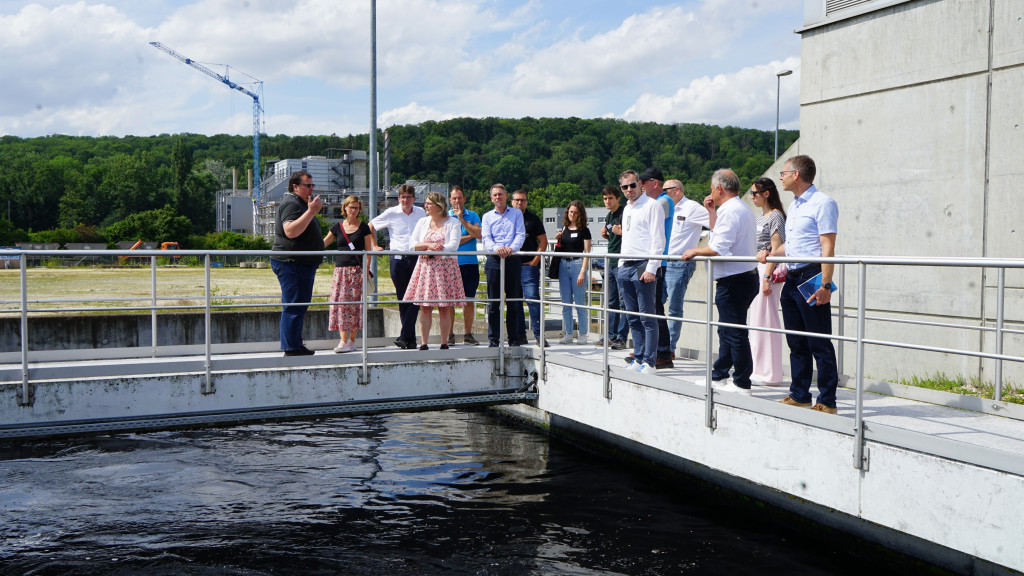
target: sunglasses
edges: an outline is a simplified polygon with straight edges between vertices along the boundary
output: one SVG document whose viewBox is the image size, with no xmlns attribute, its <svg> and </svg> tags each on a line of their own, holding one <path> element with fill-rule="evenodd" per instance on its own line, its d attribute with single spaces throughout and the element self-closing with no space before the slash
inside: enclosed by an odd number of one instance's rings
<svg viewBox="0 0 1024 576">
<path fill-rule="evenodd" d="M 625 185 L 621 185 L 621 188 L 623 191 L 636 188 L 639 185 L 635 182 Z"/>
</svg>

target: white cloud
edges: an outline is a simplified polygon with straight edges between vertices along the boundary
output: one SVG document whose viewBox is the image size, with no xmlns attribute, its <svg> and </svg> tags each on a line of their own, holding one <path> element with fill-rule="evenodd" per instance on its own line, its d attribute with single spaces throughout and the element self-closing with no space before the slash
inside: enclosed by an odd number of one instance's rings
<svg viewBox="0 0 1024 576">
<path fill-rule="evenodd" d="M 640 120 L 664 123 L 704 123 L 750 127 L 774 128 L 776 105 L 777 72 L 786 69 L 794 70 L 793 75 L 781 79 L 779 99 L 785 102 L 787 112 L 798 108 L 800 76 L 799 59 L 792 57 L 785 60 L 745 68 L 733 73 L 697 78 L 670 95 L 644 93 L 621 116 L 627 120 Z"/>
<path fill-rule="evenodd" d="M 457 115 L 442 113 L 441 111 L 428 107 L 419 105 L 417 102 L 412 102 L 407 105 L 402 107 L 386 111 L 379 116 L 378 127 L 383 128 L 394 125 L 415 124 L 430 120 L 439 121 L 453 118 Z"/>
</svg>

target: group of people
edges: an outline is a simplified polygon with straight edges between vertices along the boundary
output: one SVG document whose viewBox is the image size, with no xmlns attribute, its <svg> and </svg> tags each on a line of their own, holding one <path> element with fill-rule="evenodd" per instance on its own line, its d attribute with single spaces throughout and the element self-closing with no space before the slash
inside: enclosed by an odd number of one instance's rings
<svg viewBox="0 0 1024 576">
<path fill-rule="evenodd" d="M 838 212 L 837 202 L 813 186 L 816 169 L 812 159 L 801 155 L 787 159 L 779 181 L 795 196 L 787 216 L 774 181 L 760 177 L 749 189 L 754 205 L 763 212 L 757 217 L 740 199 L 739 177 L 727 168 L 713 173 L 710 193 L 701 204 L 686 198 L 680 180 L 665 180 L 659 168 L 621 173 L 618 188 L 606 187 L 601 196 L 608 213 L 600 230 L 610 253 L 626 255 L 610 261 L 607 331 L 595 344 L 622 350 L 631 334 L 634 346 L 626 367 L 646 375 L 671 366 L 680 335 L 686 289 L 698 256 L 742 256 L 758 261 L 710 261 L 719 323 L 719 352 L 710 378 L 727 390 L 749 394 L 752 379 L 772 386 L 783 382 L 780 333 L 747 330 L 748 312 L 752 326 L 831 335 L 831 264 L 789 264 L 783 281 L 771 256 L 834 257 Z M 502 293 L 506 299 L 505 329 L 510 347 L 527 344 L 522 298 L 527 300 L 534 339 L 541 343 L 539 303 L 541 255 L 520 257 L 520 252 L 545 252 L 548 240 L 540 218 L 528 211 L 528 195 L 520 189 L 512 193 L 512 206 L 503 184 L 492 185 L 489 196 L 495 208 L 481 217 L 464 206 L 464 191 L 454 186 L 447 201 L 439 192 L 428 193 L 423 208 L 415 206 L 412 186 L 399 187 L 399 205 L 386 210 L 367 224 L 360 221 L 361 205 L 354 195 L 343 202 L 344 221 L 335 224 L 323 239 L 314 216 L 323 207 L 308 173 L 296 172 L 289 181 L 289 190 L 278 209 L 274 251 L 322 251 L 337 241 L 339 249 L 331 292 L 332 302 L 360 301 L 363 278 L 362 258 L 341 252 L 381 250 L 375 232 L 388 229 L 392 251 L 427 252 L 417 256 L 391 255 L 390 270 L 398 298 L 402 329 L 394 345 L 404 349 L 415 349 L 415 323 L 420 320 L 420 350 L 428 350 L 432 308 L 438 307 L 442 350 L 454 343 L 454 307 L 463 307 L 465 344 L 479 344 L 473 335 L 474 299 L 480 280 L 477 256 L 435 256 L 428 252 L 477 251 L 479 241 L 486 256 L 488 345 L 499 346 Z M 574 254 L 560 257 L 556 269 L 562 306 L 563 344 L 590 342 L 586 295 L 592 238 L 584 205 L 574 200 L 565 210 L 555 251 Z M 787 334 L 791 365 L 790 393 L 782 402 L 792 406 L 812 407 L 810 389 L 813 366 L 817 363 L 819 396 L 813 409 L 834 414 L 838 374 L 834 348 L 829 338 Z M 282 289 L 281 345 L 286 356 L 313 354 L 302 343 L 301 335 L 305 306 L 287 304 L 311 301 L 314 273 L 322 257 L 293 254 L 272 257 L 271 263 Z M 351 351 L 362 320 L 359 305 L 332 305 L 329 328 L 341 333 L 337 352 Z M 801 294 L 800 285 L 820 275 L 820 286 L 808 297 Z M 703 228 L 712 230 L 707 245 L 698 247 Z M 780 326 L 777 311 L 781 304 L 783 321 Z"/>
</svg>

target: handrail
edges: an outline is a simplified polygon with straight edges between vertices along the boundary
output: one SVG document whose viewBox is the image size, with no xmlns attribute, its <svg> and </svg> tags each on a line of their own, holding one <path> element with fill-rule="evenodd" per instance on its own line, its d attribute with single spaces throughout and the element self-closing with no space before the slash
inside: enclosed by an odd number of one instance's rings
<svg viewBox="0 0 1024 576">
<path fill-rule="evenodd" d="M 789 330 L 740 326 L 714 320 L 711 308 L 713 303 L 713 268 L 716 262 L 753 262 L 751 257 L 698 257 L 693 260 L 707 262 L 708 280 L 705 320 L 616 310 L 621 314 L 656 318 L 704 325 L 706 332 L 705 368 L 706 374 L 706 425 L 714 429 L 716 393 L 710 385 L 712 330 L 718 327 L 740 327 L 752 330 L 830 339 L 842 344 L 848 342 L 856 344 L 856 408 L 852 430 L 854 437 L 854 467 L 865 466 L 863 447 L 866 440 L 863 408 L 865 345 L 940 353 L 991 360 L 995 363 L 994 400 L 1001 401 L 1003 392 L 1003 362 L 1024 363 L 1024 356 L 1004 352 L 1003 340 L 1006 334 L 1022 334 L 1024 330 L 1007 328 L 1004 305 L 1006 288 L 1005 269 L 1024 269 L 1024 259 L 886 257 L 876 256 L 855 257 L 846 256 L 829 258 L 769 258 L 774 262 L 803 263 L 828 263 L 857 266 L 856 288 L 858 296 L 854 314 L 846 314 L 844 303 L 836 316 L 841 327 L 847 319 L 856 319 L 857 333 L 851 337 L 842 333 L 827 335 Z M 158 343 L 155 327 L 158 310 L 203 310 L 205 318 L 205 363 L 204 394 L 214 393 L 210 316 L 213 310 L 242 307 L 253 308 L 281 308 L 281 303 L 215 304 L 212 299 L 211 263 L 213 258 L 228 256 L 261 257 L 296 255 L 309 256 L 310 252 L 219 250 L 178 250 L 174 256 L 202 256 L 204 261 L 204 290 L 202 296 L 161 297 L 157 291 L 156 257 L 167 257 L 167 252 L 158 250 L 12 250 L 5 253 L 19 259 L 20 299 L 0 301 L 4 304 L 17 304 L 21 321 L 21 363 L 22 381 L 18 396 L 20 405 L 32 405 L 32 387 L 29 377 L 29 349 L 28 336 L 29 314 L 105 310 L 145 310 L 150 312 L 153 324 L 152 350 L 155 357 Z M 989 318 L 980 318 L 980 325 L 899 319 L 866 314 L 867 272 L 869 266 L 981 267 L 998 269 L 995 326 Z M 126 254 L 150 259 L 151 292 L 149 297 L 127 298 L 100 298 L 102 302 L 149 302 L 149 306 L 123 306 L 48 308 L 29 307 L 30 304 L 88 302 L 98 299 L 29 299 L 28 262 L 29 257 L 80 255 L 115 256 Z M 971 350 L 867 338 L 865 328 L 868 321 L 890 322 L 960 330 L 973 330 L 995 334 L 992 350 Z M 563 303 L 548 297 L 547 290 L 541 289 L 538 300 L 518 299 L 512 301 L 539 303 L 543 322 L 547 304 L 587 310 L 588 315 L 597 312 L 602 324 L 604 396 L 610 400 L 613 392 L 608 363 L 608 285 L 605 281 L 600 292 L 588 290 L 587 304 Z M 560 252 L 558 256 L 583 257 L 602 261 L 607 271 L 611 257 L 621 260 L 648 259 L 678 261 L 680 257 L 657 254 L 608 254 Z M 505 344 L 506 338 L 504 316 L 506 299 L 503 290 L 498 299 L 476 298 L 478 302 L 499 303 L 502 337 L 497 351 L 499 372 L 505 374 Z M 364 275 L 363 297 L 359 302 L 365 327 L 369 305 L 392 305 L 398 302 L 376 300 Z M 374 256 L 404 255 L 419 256 L 421 251 L 357 251 L 366 264 Z M 362 343 L 361 383 L 368 382 L 367 340 L 364 336 Z M 488 256 L 486 251 L 432 253 L 436 256 Z M 543 344 L 539 351 L 541 378 L 546 380 L 547 353 Z M 277 295 L 249 295 L 245 296 L 218 296 L 218 299 L 270 299 Z M 200 300 L 196 305 L 161 304 L 167 300 Z M 847 292 L 845 276 L 839 273 L 840 298 Z M 541 258 L 540 274 L 545 284 L 547 262 Z M 330 306 L 341 302 L 308 302 L 308 306 Z M 522 252 L 521 256 L 552 255 L 552 253 Z M 326 257 L 337 255 L 337 250 L 316 252 Z M 501 259 L 500 279 L 504 280 L 505 260 Z M 600 300 L 596 306 L 591 301 L 595 294 Z"/>
</svg>

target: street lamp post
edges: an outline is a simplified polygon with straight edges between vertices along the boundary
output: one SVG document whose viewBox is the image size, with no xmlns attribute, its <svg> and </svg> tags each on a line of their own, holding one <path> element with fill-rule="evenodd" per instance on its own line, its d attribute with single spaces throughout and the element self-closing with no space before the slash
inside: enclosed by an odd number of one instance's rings
<svg viewBox="0 0 1024 576">
<path fill-rule="evenodd" d="M 794 71 L 788 69 L 777 72 L 777 109 L 775 135 L 775 146 L 774 159 L 777 161 L 779 155 L 778 146 L 779 119 L 780 105 L 780 97 L 781 77 L 791 75 Z"/>
</svg>

